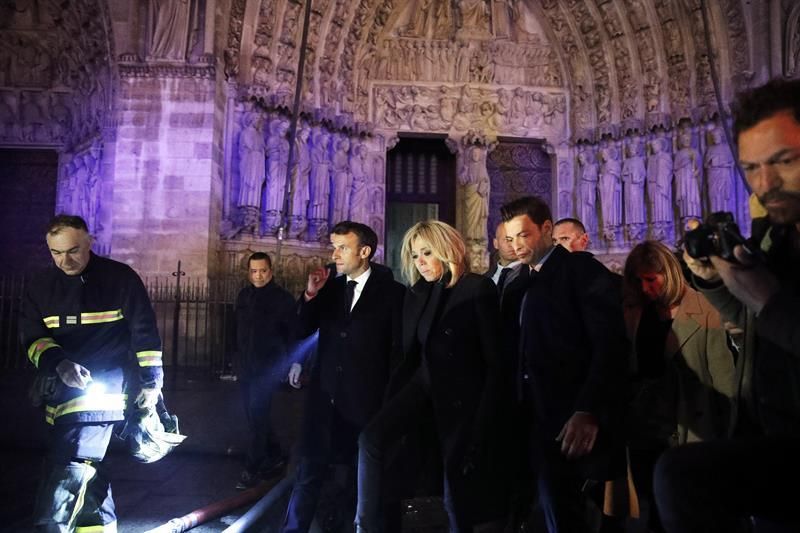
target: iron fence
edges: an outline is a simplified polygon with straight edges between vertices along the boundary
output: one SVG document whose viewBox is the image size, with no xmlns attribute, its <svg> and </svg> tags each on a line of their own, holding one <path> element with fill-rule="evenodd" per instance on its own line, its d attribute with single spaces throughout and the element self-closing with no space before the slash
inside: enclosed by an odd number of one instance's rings
<svg viewBox="0 0 800 533">
<path fill-rule="evenodd" d="M 172 277 L 148 278 L 144 279 L 157 319 L 162 340 L 164 364 L 176 370 L 191 368 L 215 374 L 226 373 L 231 354 L 234 350 L 234 307 L 237 294 L 246 282 L 240 277 L 229 276 L 212 278 L 190 278 L 174 275 Z M 0 369 L 17 369 L 28 365 L 27 356 L 19 338 L 19 315 L 27 278 L 23 276 L 0 277 Z"/>
</svg>

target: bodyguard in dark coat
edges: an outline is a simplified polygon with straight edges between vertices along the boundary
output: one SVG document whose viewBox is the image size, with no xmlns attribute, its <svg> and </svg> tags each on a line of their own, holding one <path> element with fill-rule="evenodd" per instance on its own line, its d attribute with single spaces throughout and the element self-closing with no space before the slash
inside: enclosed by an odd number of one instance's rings
<svg viewBox="0 0 800 533">
<path fill-rule="evenodd" d="M 273 280 L 271 259 L 267 253 L 255 252 L 248 258 L 248 278 L 250 283 L 239 292 L 236 302 L 236 332 L 237 346 L 236 371 L 238 376 L 251 438 L 245 467 L 237 488 L 244 489 L 259 483 L 261 477 L 270 476 L 285 465 L 283 454 L 273 434 L 270 413 L 273 393 L 285 378 L 288 370 L 288 352 L 294 320 L 294 301 L 291 295 Z"/>
<path fill-rule="evenodd" d="M 380 531 L 381 475 L 386 448 L 416 428 L 425 419 L 433 416 L 444 470 L 444 499 L 450 522 L 450 532 L 471 531 L 474 526 L 504 517 L 507 501 L 507 478 L 503 463 L 505 442 L 498 442 L 505 434 L 496 423 L 502 419 L 496 415 L 508 407 L 497 403 L 502 363 L 497 353 L 499 312 L 496 288 L 487 277 L 466 273 L 463 239 L 452 227 L 438 221 L 416 223 L 405 235 L 402 247 L 404 269 L 413 285 L 407 293 L 403 313 L 403 336 L 404 362 L 393 377 L 391 389 L 398 391 L 365 430 L 359 441 L 359 500 L 356 520 L 360 531 Z"/>
<path fill-rule="evenodd" d="M 532 465 L 537 476 L 538 493 L 550 533 L 562 532 L 577 533 L 591 530 L 584 517 L 583 490 L 586 481 L 608 479 L 613 473 L 613 467 L 623 465 L 621 433 L 614 423 L 621 420 L 624 394 L 627 346 L 620 298 L 609 270 L 588 254 L 574 254 L 552 243 L 552 220 L 548 206 L 537 197 L 524 197 L 503 206 L 502 213 L 508 235 L 513 239 L 517 255 L 524 264 L 532 266 L 528 288 L 522 301 L 520 320 L 520 383 L 523 402 L 530 415 Z"/>
<path fill-rule="evenodd" d="M 331 233 L 332 257 L 341 276 L 329 279 L 328 271 L 322 268 L 310 273 L 306 290 L 298 305 L 299 333 L 302 338 L 319 331 L 317 361 L 312 371 L 307 394 L 305 418 L 301 438 L 296 478 L 284 525 L 284 532 L 307 531 L 314 516 L 321 487 L 331 463 L 354 463 L 358 434 L 381 406 L 393 362 L 400 359 L 400 318 L 404 288 L 393 279 L 389 268 L 369 262 L 377 247 L 377 237 L 372 229 L 360 223 L 345 221 L 336 225 Z M 289 377 L 290 385 L 299 386 L 301 364 L 292 364 Z"/>
</svg>

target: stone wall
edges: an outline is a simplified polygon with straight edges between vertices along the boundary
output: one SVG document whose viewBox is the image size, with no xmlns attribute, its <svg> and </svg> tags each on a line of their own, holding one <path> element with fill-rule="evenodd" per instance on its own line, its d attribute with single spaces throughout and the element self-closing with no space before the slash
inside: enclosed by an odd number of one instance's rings
<svg viewBox="0 0 800 533">
<path fill-rule="evenodd" d="M 182 269 L 190 275 L 205 275 L 214 259 L 208 252 L 211 238 L 213 156 L 214 94 L 213 70 L 196 67 L 188 70 L 152 67 L 131 67 L 122 71 L 119 99 L 113 203 L 114 207 L 112 253 L 115 258 L 130 263 L 139 271 L 155 274 L 172 273 L 178 260 L 182 260 Z"/>
</svg>

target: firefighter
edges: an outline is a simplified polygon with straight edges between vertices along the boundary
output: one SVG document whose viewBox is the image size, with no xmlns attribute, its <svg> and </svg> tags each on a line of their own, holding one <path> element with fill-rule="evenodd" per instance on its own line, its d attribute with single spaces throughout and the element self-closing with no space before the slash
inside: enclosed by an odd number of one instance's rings
<svg viewBox="0 0 800 533">
<path fill-rule="evenodd" d="M 50 448 L 46 461 L 46 472 L 38 491 L 34 511 L 34 531 L 51 532 L 116 532 L 116 519 L 110 486 L 101 467 L 116 421 L 123 420 L 127 401 L 126 382 L 130 380 L 131 400 L 139 409 L 153 409 L 158 401 L 163 382 L 161 343 L 154 313 L 145 288 L 139 276 L 126 264 L 98 256 L 91 252 L 92 240 L 84 220 L 78 216 L 58 215 L 49 224 L 45 238 L 56 268 L 43 272 L 28 285 L 23 301 L 20 324 L 22 340 L 30 360 L 38 370 L 32 397 L 44 405 L 46 422 L 50 425 Z"/>
</svg>

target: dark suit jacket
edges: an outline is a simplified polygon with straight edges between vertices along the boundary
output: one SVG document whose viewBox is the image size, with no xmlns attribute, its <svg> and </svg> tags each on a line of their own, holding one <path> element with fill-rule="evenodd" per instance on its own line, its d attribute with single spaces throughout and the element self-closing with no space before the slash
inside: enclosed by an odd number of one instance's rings
<svg viewBox="0 0 800 533">
<path fill-rule="evenodd" d="M 452 289 L 444 289 L 442 283 L 430 283 L 420 280 L 407 293 L 403 311 L 403 348 L 405 359 L 400 370 L 392 379 L 396 391 L 421 364 L 425 364 L 428 372 L 435 421 L 444 459 L 444 467 L 457 513 L 473 523 L 496 517 L 505 504 L 504 480 L 502 431 L 497 425 L 497 414 L 508 407 L 498 403 L 498 389 L 501 377 L 501 361 L 498 356 L 498 300 L 495 286 L 488 278 L 475 274 L 465 274 Z M 475 458 L 475 470 L 465 476 L 463 470 L 465 456 L 472 447 L 480 452 Z"/>
<path fill-rule="evenodd" d="M 402 301 L 404 293 L 404 286 L 394 281 L 390 270 L 379 265 L 372 265 L 372 272 L 349 316 L 346 316 L 345 303 L 346 276 L 331 278 L 315 298 L 308 302 L 301 296 L 298 306 L 299 332 L 301 337 L 306 337 L 319 330 L 317 361 L 313 369 L 308 391 L 307 417 L 326 416 L 321 414 L 330 411 L 323 406 L 333 405 L 337 415 L 359 432 L 380 408 L 393 363 L 400 360 L 400 337 Z M 308 427 L 313 429 L 315 420 L 311 420 Z"/>
<path fill-rule="evenodd" d="M 577 410 L 592 413 L 600 423 L 600 432 L 594 449 L 584 461 L 585 472 L 593 477 L 606 475 L 609 462 L 621 441 L 621 430 L 618 426 L 623 417 L 628 347 L 625 331 L 621 301 L 610 272 L 589 254 L 572 253 L 557 245 L 538 273 L 532 276 L 523 302 L 520 349 L 520 370 L 523 394 L 534 414 L 537 434 L 541 443 L 553 443 L 564 424 Z"/>
</svg>

